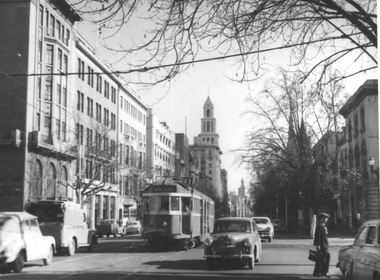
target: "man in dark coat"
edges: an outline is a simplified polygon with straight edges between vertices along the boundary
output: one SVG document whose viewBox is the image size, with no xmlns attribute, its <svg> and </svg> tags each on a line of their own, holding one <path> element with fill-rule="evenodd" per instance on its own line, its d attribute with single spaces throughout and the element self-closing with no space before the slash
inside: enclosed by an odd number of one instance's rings
<svg viewBox="0 0 380 280">
<path fill-rule="evenodd" d="M 325 213 L 320 213 L 319 216 L 318 223 L 316 227 L 314 239 L 314 246 L 316 246 L 316 250 L 321 252 L 325 254 L 325 257 L 321 260 L 316 261 L 313 276 L 318 277 L 325 276 L 323 277 L 332 278 L 328 273 L 329 270 L 330 256 L 328 249 L 329 247 L 328 239 L 327 235 L 328 233 L 326 225 L 327 221 L 328 221 L 329 215 Z"/>
</svg>

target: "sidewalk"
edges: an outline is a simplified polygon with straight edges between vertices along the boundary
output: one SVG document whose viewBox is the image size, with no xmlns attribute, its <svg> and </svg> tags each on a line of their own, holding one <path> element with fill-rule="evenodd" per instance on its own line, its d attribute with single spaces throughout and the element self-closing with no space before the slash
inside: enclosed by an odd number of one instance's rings
<svg viewBox="0 0 380 280">
<path fill-rule="evenodd" d="M 339 231 L 332 231 L 328 233 L 328 238 L 330 246 L 338 246 L 338 247 L 351 245 L 354 241 L 354 235 L 349 231 L 343 231 L 337 232 Z M 289 232 L 288 235 L 300 239 L 304 239 L 307 244 L 306 240 L 310 240 L 310 244 L 312 244 L 313 240 L 310 236 L 310 234 L 307 234 L 300 231 L 292 231 L 294 232 Z M 305 242 L 301 242 L 302 245 Z"/>
<path fill-rule="evenodd" d="M 348 239 L 352 241 L 355 239 L 355 235 L 350 230 L 338 231 L 336 230 L 332 230 L 328 232 L 328 238 L 331 239 Z M 308 239 L 312 239 L 312 236 L 311 238 L 310 233 L 306 233 L 299 231 L 292 231 L 294 232 L 289 232 L 290 235 L 293 235 L 298 237 L 299 238 Z"/>
</svg>

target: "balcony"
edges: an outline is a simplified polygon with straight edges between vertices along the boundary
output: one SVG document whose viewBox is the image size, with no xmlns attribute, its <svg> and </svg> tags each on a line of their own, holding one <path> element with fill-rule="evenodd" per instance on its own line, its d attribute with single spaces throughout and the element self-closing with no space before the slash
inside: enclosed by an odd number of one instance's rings
<svg viewBox="0 0 380 280">
<path fill-rule="evenodd" d="M 33 131 L 29 132 L 28 139 L 28 149 L 34 151 L 38 152 L 38 151 L 46 153 L 51 156 L 54 156 L 68 159 L 70 161 L 77 158 L 78 150 L 71 143 L 66 141 L 62 141 L 52 137 L 44 135 L 39 131 Z"/>
</svg>

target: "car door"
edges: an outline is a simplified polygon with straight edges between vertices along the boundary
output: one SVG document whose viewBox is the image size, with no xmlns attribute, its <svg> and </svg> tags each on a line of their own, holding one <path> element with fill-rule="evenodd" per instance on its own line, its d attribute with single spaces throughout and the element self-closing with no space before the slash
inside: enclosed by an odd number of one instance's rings
<svg viewBox="0 0 380 280">
<path fill-rule="evenodd" d="M 30 223 L 31 233 L 33 236 L 34 244 L 36 248 L 37 252 L 36 253 L 36 259 L 42 259 L 46 257 L 49 246 L 46 242 L 46 238 L 41 233 L 37 219 L 30 219 L 29 221 Z"/>
<path fill-rule="evenodd" d="M 29 261 L 38 259 L 39 251 L 38 245 L 36 244 L 35 235 L 31 228 L 29 219 L 25 219 L 21 221 L 21 233 L 23 241 L 24 241 L 27 259 Z"/>
<path fill-rule="evenodd" d="M 87 223 L 86 214 L 85 213 L 81 213 L 83 218 L 82 224 L 76 229 L 78 229 L 76 233 L 78 239 L 78 243 L 81 245 L 83 244 L 87 244 L 89 243 L 88 236 L 88 227 Z"/>
<path fill-rule="evenodd" d="M 369 225 L 366 236 L 365 243 L 361 245 L 358 251 L 357 258 L 357 273 L 358 279 L 368 280 L 372 280 L 375 271 L 380 265 L 380 252 L 377 235 L 378 231 L 377 225 L 373 224 Z"/>
<path fill-rule="evenodd" d="M 351 247 L 349 251 L 349 253 L 352 257 L 353 261 L 352 268 L 351 266 L 352 271 L 353 279 L 361 279 L 360 276 L 362 273 L 363 268 L 362 265 L 363 258 L 359 256 L 359 250 L 364 247 L 365 242 L 366 242 L 368 231 L 368 225 L 365 225 L 360 228 L 356 236 L 354 243 Z"/>
</svg>

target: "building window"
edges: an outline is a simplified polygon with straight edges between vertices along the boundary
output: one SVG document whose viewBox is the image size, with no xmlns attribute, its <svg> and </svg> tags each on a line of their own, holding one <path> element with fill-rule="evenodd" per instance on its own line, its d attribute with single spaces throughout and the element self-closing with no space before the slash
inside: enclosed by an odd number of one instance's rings
<svg viewBox="0 0 380 280">
<path fill-rule="evenodd" d="M 64 165 L 62 168 L 61 175 L 61 179 L 58 185 L 57 186 L 57 197 L 59 198 L 63 198 L 67 197 L 67 184 L 68 176 L 67 169 Z"/>
<path fill-rule="evenodd" d="M 30 200 L 33 201 L 37 201 L 41 199 L 42 197 L 42 165 L 40 161 L 38 160 L 36 160 L 35 164 L 34 164 L 31 166 L 33 175 L 31 179 L 31 185 Z"/>
<path fill-rule="evenodd" d="M 363 106 L 360 110 L 360 121 L 361 127 L 360 125 L 360 130 L 362 133 L 365 129 L 365 111 Z"/>
<path fill-rule="evenodd" d="M 352 124 L 351 120 L 348 120 L 347 129 L 347 140 L 350 142 L 352 139 Z"/>
<path fill-rule="evenodd" d="M 100 104 L 96 103 L 96 121 L 100 122 L 102 121 L 101 114 L 102 108 Z"/>
<path fill-rule="evenodd" d="M 367 150 L 366 143 L 365 139 L 363 139 L 361 145 L 361 152 L 362 170 L 362 176 L 363 174 L 364 178 L 368 178 L 367 167 L 368 163 L 367 158 Z"/>
<path fill-rule="evenodd" d="M 359 146 L 357 143 L 355 146 L 355 167 L 359 169 L 360 165 L 360 155 Z"/>
<path fill-rule="evenodd" d="M 111 129 L 116 130 L 116 115 L 112 113 L 111 114 Z"/>
<path fill-rule="evenodd" d="M 113 87 L 111 87 L 111 95 L 112 93 L 111 98 L 111 102 L 115 104 L 116 104 L 116 89 Z"/>
<path fill-rule="evenodd" d="M 84 94 L 79 91 L 77 91 L 77 99 L 78 97 L 77 106 L 77 110 L 81 111 L 79 112 L 84 112 Z"/>
<path fill-rule="evenodd" d="M 108 127 L 109 125 L 109 110 L 105 108 L 104 109 L 104 125 Z"/>
<path fill-rule="evenodd" d="M 209 117 L 210 117 L 210 110 L 207 110 L 206 112 L 206 116 Z"/>
<path fill-rule="evenodd" d="M 53 164 L 54 163 L 50 163 L 48 167 L 47 181 L 46 193 L 45 197 L 48 199 L 54 199 L 56 198 L 55 193 L 56 195 L 56 170 Z"/>
<path fill-rule="evenodd" d="M 48 31 L 47 35 L 52 36 L 54 36 L 55 24 L 55 17 L 51 15 L 50 16 L 50 17 L 48 25 Z"/>
<path fill-rule="evenodd" d="M 354 137 L 358 136 L 359 132 L 358 123 L 358 116 L 356 113 L 354 116 Z"/>
<path fill-rule="evenodd" d="M 109 99 L 109 83 L 106 81 L 104 81 L 104 94 L 105 98 Z"/>
</svg>

